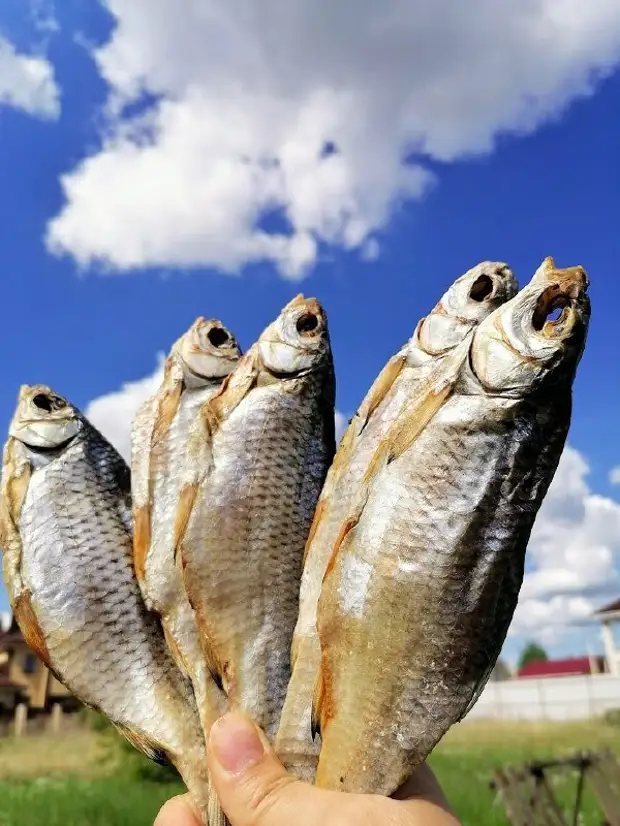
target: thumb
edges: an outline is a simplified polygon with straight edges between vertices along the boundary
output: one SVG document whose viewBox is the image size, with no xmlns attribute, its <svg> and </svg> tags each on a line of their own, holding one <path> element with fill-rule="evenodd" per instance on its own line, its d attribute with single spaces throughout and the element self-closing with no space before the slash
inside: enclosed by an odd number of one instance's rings
<svg viewBox="0 0 620 826">
<path fill-rule="evenodd" d="M 237 712 L 231 712 L 219 719 L 211 729 L 208 747 L 208 764 L 211 781 L 226 815 L 234 826 L 289 826 L 292 822 L 300 826 L 314 826 L 328 822 L 328 812 L 333 803 L 335 793 L 317 789 L 298 780 L 286 771 L 276 756 L 266 737 L 247 717 Z"/>
</svg>

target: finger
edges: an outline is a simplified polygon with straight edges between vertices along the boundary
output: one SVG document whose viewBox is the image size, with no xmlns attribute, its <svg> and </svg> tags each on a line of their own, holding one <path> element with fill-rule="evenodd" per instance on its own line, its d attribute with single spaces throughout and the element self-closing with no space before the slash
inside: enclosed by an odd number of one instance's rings
<svg viewBox="0 0 620 826">
<path fill-rule="evenodd" d="M 430 826 L 434 823 L 440 823 L 446 826 L 455 826 L 459 823 L 444 794 L 434 774 L 428 765 L 424 762 L 392 797 L 402 802 L 402 808 L 410 813 L 412 823 L 415 816 L 417 822 L 424 823 Z"/>
<path fill-rule="evenodd" d="M 425 763 L 418 767 L 410 777 L 392 796 L 394 799 L 403 800 L 414 798 L 424 798 L 442 804 L 447 804 L 442 790 L 433 772 L 427 764 Z"/>
<path fill-rule="evenodd" d="M 154 822 L 154 826 L 200 826 L 200 821 L 190 800 L 188 795 L 179 795 L 168 800 L 161 808 Z"/>
<path fill-rule="evenodd" d="M 315 826 L 328 821 L 328 815 L 336 797 L 341 808 L 344 796 L 335 793 L 317 789 L 298 780 L 286 772 L 263 734 L 250 720 L 240 713 L 228 713 L 211 728 L 208 747 L 208 763 L 211 780 L 224 811 L 234 826 L 289 826 L 294 823 L 298 826 Z"/>
</svg>

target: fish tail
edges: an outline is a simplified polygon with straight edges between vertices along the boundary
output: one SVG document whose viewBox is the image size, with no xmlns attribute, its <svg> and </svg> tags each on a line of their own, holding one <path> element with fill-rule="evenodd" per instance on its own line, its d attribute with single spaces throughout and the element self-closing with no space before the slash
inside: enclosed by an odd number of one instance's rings
<svg viewBox="0 0 620 826">
<path fill-rule="evenodd" d="M 231 826 L 221 807 L 219 800 L 212 786 L 210 785 L 208 803 L 208 826 Z"/>
</svg>

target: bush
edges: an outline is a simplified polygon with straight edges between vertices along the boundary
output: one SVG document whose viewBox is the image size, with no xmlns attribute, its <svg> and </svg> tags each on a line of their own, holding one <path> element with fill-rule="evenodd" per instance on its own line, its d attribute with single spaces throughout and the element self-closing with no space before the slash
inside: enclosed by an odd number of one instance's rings
<svg viewBox="0 0 620 826">
<path fill-rule="evenodd" d="M 610 709 L 603 714 L 603 720 L 606 724 L 616 728 L 620 728 L 620 708 L 614 708 Z"/>
</svg>

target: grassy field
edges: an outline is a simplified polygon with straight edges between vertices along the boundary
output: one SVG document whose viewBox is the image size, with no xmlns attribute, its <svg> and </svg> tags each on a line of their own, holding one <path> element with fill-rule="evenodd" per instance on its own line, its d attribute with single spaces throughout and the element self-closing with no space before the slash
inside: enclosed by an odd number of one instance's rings
<svg viewBox="0 0 620 826">
<path fill-rule="evenodd" d="M 119 760 L 118 751 L 110 748 L 110 740 L 95 733 L 84 732 L 62 739 L 30 738 L 20 741 L 0 740 L 0 826 L 150 826 L 161 804 L 182 789 L 178 784 L 136 778 L 135 765 L 130 768 Z M 555 755 L 566 755 L 577 749 L 590 749 L 608 746 L 620 752 L 620 730 L 600 723 L 560 725 L 465 723 L 454 728 L 440 745 L 430 760 L 452 804 L 466 826 L 507 826 L 503 807 L 489 787 L 489 780 L 494 767 Z M 586 812 L 580 826 L 597 826 L 600 822 L 593 800 L 588 796 Z M 574 782 L 558 778 L 557 789 L 568 805 L 574 793 Z"/>
<path fill-rule="evenodd" d="M 512 724 L 471 722 L 455 726 L 444 739 L 429 761 L 440 780 L 450 802 L 466 826 L 504 826 L 508 823 L 503 806 L 488 785 L 494 768 L 509 765 L 515 765 L 535 759 L 569 755 L 580 749 L 586 750 L 608 748 L 620 753 L 620 729 L 598 722 L 562 724 Z M 572 811 L 576 790 L 576 779 L 570 774 L 560 774 L 555 778 L 554 787 L 565 807 Z M 585 808 L 581 826 L 599 826 L 601 818 L 592 796 L 588 793 L 584 799 Z"/>
</svg>

